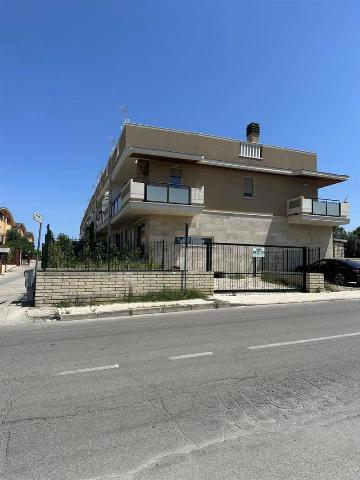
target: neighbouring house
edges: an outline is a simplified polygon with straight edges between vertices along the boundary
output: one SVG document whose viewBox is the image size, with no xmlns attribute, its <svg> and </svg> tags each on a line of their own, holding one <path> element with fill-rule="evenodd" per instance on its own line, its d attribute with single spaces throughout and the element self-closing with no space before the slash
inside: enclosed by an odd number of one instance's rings
<svg viewBox="0 0 360 480">
<path fill-rule="evenodd" d="M 336 258 L 345 258 L 345 250 L 347 242 L 347 240 L 340 238 L 335 238 L 334 236 L 333 241 L 333 257 Z"/>
<path fill-rule="evenodd" d="M 32 232 L 27 231 L 25 226 L 23 223 L 19 223 L 15 222 L 14 218 L 10 210 L 6 207 L 0 207 L 0 245 L 4 245 L 6 242 L 6 235 L 9 230 L 14 228 L 18 231 L 21 237 L 26 236 L 31 244 L 34 240 L 34 236 Z"/>
<path fill-rule="evenodd" d="M 12 228 L 14 228 L 15 224 L 13 217 L 10 210 L 8 208 L 4 207 L 0 207 L 0 245 L 4 245 L 6 241 L 6 235 L 8 231 Z"/>
<path fill-rule="evenodd" d="M 118 244 L 131 241 L 140 247 L 153 240 L 166 239 L 180 243 L 184 241 L 185 224 L 189 224 L 189 244 L 200 245 L 210 240 L 217 242 L 247 243 L 265 245 L 320 246 L 322 256 L 333 256 L 333 227 L 349 223 L 349 203 L 321 199 L 321 188 L 347 180 L 347 175 L 317 171 L 317 154 L 260 143 L 260 125 L 251 122 L 246 128 L 247 140 L 242 140 L 127 123 L 123 128 L 118 142 L 112 153 L 93 193 L 82 220 L 80 230 L 82 235 L 89 224 L 93 221 L 97 238 L 111 238 L 111 243 Z"/>
<path fill-rule="evenodd" d="M 18 231 L 19 232 L 21 237 L 22 237 L 26 236 L 26 232 L 27 233 L 25 225 L 22 223 L 15 223 L 15 227 Z"/>
<path fill-rule="evenodd" d="M 34 243 L 34 236 L 32 232 L 26 232 L 25 235 L 30 243 Z"/>
</svg>

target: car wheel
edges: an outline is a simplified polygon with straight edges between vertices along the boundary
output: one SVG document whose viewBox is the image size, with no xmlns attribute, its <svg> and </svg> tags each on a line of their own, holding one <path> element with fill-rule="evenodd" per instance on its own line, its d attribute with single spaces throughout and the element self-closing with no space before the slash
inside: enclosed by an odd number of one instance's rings
<svg viewBox="0 0 360 480">
<path fill-rule="evenodd" d="M 334 278 L 334 283 L 339 286 L 341 286 L 345 285 L 345 276 L 341 273 L 337 273 Z"/>
</svg>

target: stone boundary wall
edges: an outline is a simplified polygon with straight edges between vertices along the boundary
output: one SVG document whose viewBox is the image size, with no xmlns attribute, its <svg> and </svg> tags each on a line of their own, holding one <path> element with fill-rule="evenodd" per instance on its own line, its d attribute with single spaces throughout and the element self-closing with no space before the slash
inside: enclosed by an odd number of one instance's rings
<svg viewBox="0 0 360 480">
<path fill-rule="evenodd" d="M 322 292 L 325 290 L 324 283 L 324 274 L 320 273 L 306 273 L 306 282 L 307 286 L 306 291 L 310 293 L 313 293 Z"/>
<path fill-rule="evenodd" d="M 306 273 L 306 292 L 311 293 L 323 292 L 325 290 L 324 285 L 324 275 L 321 273 Z M 303 272 L 296 273 L 282 272 L 263 272 L 273 275 L 274 279 L 283 280 L 290 284 L 298 287 L 302 287 L 303 283 Z"/>
<path fill-rule="evenodd" d="M 77 298 L 78 302 L 105 302 L 120 299 L 125 295 L 131 294 L 135 296 L 150 292 L 159 292 L 165 289 L 170 290 L 179 290 L 185 287 L 185 273 L 180 271 L 123 271 L 119 272 L 81 271 L 48 270 L 46 271 L 38 271 L 37 275 L 35 301 L 35 306 L 55 306 L 68 301 L 74 302 Z M 207 295 L 213 294 L 214 288 L 213 272 L 187 272 L 187 288 L 197 290 Z"/>
</svg>

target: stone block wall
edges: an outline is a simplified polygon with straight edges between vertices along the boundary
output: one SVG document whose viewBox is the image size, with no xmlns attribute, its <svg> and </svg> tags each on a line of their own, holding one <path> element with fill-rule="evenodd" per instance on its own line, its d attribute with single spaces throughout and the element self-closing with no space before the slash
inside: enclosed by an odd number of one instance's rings
<svg viewBox="0 0 360 480">
<path fill-rule="evenodd" d="M 36 285 L 35 306 L 55 306 L 67 301 L 94 302 L 105 302 L 120 299 L 129 294 L 136 296 L 149 292 L 159 292 L 165 289 L 170 290 L 179 290 L 185 287 L 185 273 L 180 271 L 135 271 L 109 272 L 48 270 L 38 272 Z M 207 295 L 213 294 L 214 287 L 213 272 L 187 272 L 187 288 L 197 290 Z"/>
<path fill-rule="evenodd" d="M 321 273 L 306 273 L 306 292 L 311 293 L 324 292 L 324 275 Z M 302 288 L 303 284 L 303 273 L 298 273 L 280 272 L 277 271 L 273 272 L 266 272 L 272 275 L 275 280 L 282 280 L 290 285 L 297 287 Z"/>
<path fill-rule="evenodd" d="M 345 256 L 345 249 L 347 241 L 346 240 L 334 238 L 333 241 L 333 257 L 336 258 L 344 258 Z"/>
<path fill-rule="evenodd" d="M 214 242 L 244 243 L 246 244 L 320 247 L 322 258 L 333 257 L 332 227 L 326 226 L 289 224 L 286 217 L 276 216 L 269 214 L 254 214 L 235 212 L 216 212 L 204 210 L 203 213 L 190 217 L 171 216 L 171 222 L 166 215 L 149 216 L 147 222 L 148 240 L 160 240 L 165 239 L 173 241 L 175 236 L 184 236 L 185 228 L 185 223 L 189 223 L 189 235 L 199 237 L 212 237 Z"/>
<path fill-rule="evenodd" d="M 324 274 L 320 273 L 307 273 L 306 276 L 306 282 L 307 286 L 306 291 L 310 293 L 313 293 L 322 292 L 325 290 L 324 285 Z"/>
</svg>

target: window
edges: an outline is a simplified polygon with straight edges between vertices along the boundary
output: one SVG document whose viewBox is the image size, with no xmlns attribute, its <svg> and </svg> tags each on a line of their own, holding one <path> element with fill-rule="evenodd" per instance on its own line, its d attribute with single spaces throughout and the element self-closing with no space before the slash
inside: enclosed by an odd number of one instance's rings
<svg viewBox="0 0 360 480">
<path fill-rule="evenodd" d="M 178 168 L 170 168 L 170 171 L 169 184 L 175 186 L 181 186 L 182 184 L 182 170 Z"/>
<path fill-rule="evenodd" d="M 192 245 L 192 246 L 196 245 L 200 246 L 205 245 L 212 242 L 214 238 L 210 237 L 188 237 L 188 245 Z M 175 237 L 175 244 L 178 244 L 185 245 L 186 236 L 181 236 L 183 237 Z"/>
<path fill-rule="evenodd" d="M 246 176 L 245 178 L 244 176 L 244 192 L 243 196 L 246 198 L 254 198 L 254 177 L 250 177 Z"/>
<path fill-rule="evenodd" d="M 137 163 L 136 181 L 140 182 L 144 182 L 148 180 L 149 174 L 149 160 L 143 159 L 139 159 L 138 158 Z"/>
</svg>

